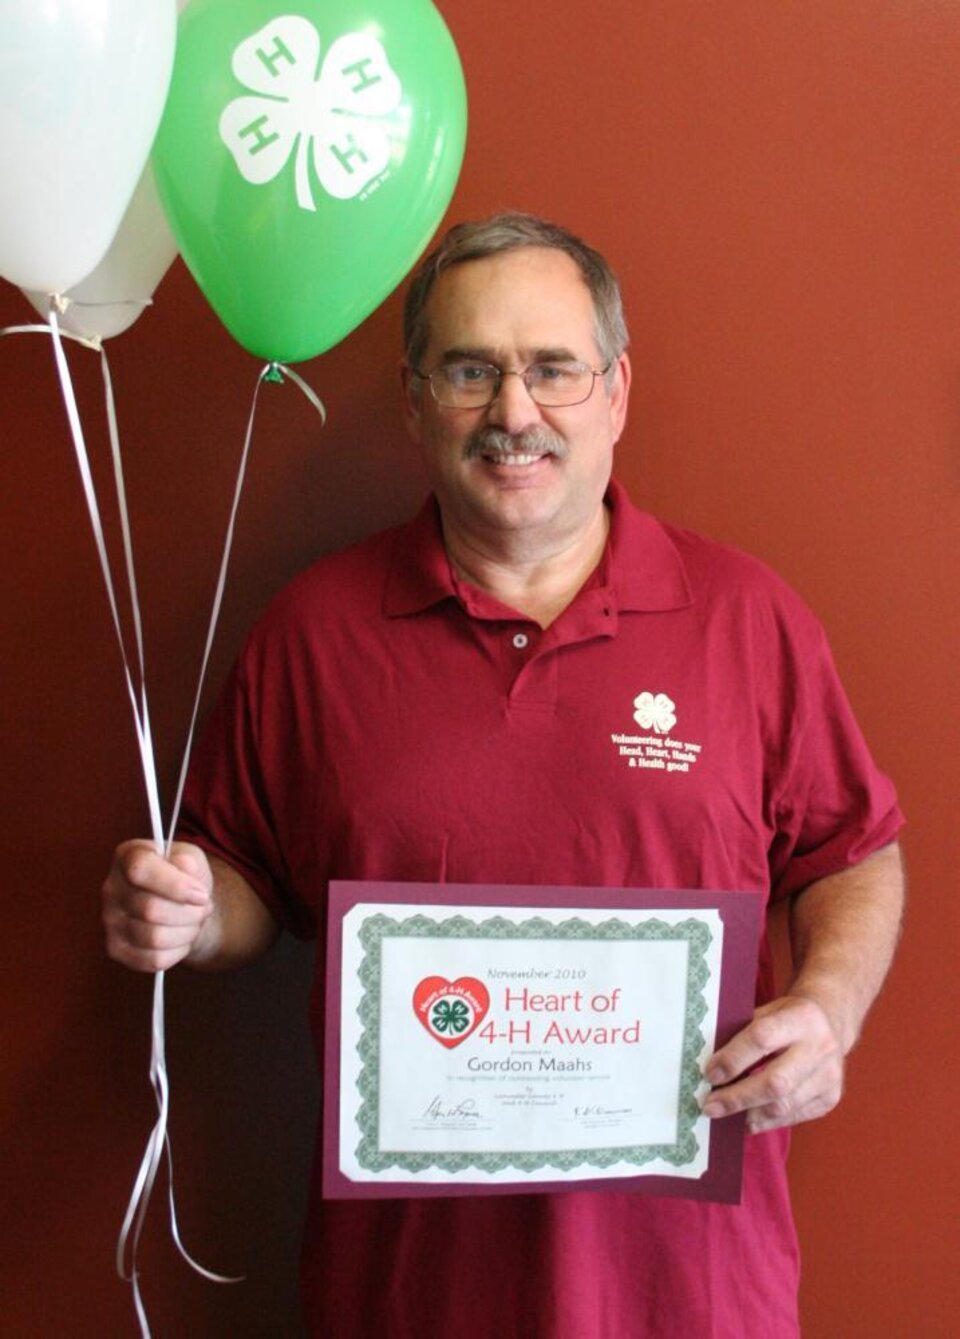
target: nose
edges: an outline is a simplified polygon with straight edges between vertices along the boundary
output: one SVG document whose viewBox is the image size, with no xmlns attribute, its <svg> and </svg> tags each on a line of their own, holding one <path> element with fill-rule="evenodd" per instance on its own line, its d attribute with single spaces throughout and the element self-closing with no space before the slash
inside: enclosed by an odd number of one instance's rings
<svg viewBox="0 0 960 1339">
<path fill-rule="evenodd" d="M 531 396 L 520 373 L 506 372 L 502 376 L 499 392 L 488 408 L 488 422 L 514 434 L 541 421 L 540 409 Z"/>
</svg>

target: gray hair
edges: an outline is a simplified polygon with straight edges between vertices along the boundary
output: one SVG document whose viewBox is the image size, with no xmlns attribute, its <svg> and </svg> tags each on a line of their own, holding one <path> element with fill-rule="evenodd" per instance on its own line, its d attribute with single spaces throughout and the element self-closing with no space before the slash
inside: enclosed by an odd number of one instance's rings
<svg viewBox="0 0 960 1339">
<path fill-rule="evenodd" d="M 596 343 L 605 364 L 613 364 L 627 346 L 628 339 L 619 281 L 605 258 L 575 235 L 562 227 L 532 215 L 518 212 L 503 212 L 483 221 L 462 223 L 451 228 L 419 266 L 408 289 L 404 310 L 404 342 L 406 359 L 416 369 L 425 352 L 429 337 L 425 310 L 434 285 L 441 273 L 459 264 L 526 247 L 544 247 L 562 251 L 576 263 L 593 299 Z"/>
</svg>

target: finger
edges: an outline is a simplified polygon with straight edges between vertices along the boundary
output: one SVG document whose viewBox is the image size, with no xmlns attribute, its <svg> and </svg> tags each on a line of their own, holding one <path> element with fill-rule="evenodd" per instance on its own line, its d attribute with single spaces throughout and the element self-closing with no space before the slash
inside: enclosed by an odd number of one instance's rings
<svg viewBox="0 0 960 1339">
<path fill-rule="evenodd" d="M 843 1075 L 841 1067 L 822 1066 L 787 1099 L 754 1108 L 747 1112 L 747 1128 L 752 1133 L 759 1133 L 816 1119 L 828 1113 L 840 1102 L 843 1089 Z"/>
<path fill-rule="evenodd" d="M 127 890 L 123 898 L 109 905 L 105 913 L 105 919 L 116 921 L 123 919 L 158 927 L 187 927 L 200 928 L 213 907 L 208 896 L 203 904 L 192 901 L 178 901 L 168 897 L 132 888 Z"/>
<path fill-rule="evenodd" d="M 779 1060 L 739 1081 L 720 1087 L 714 1087 L 704 1103 L 702 1110 L 709 1118 L 720 1118 L 753 1108 L 788 1101 L 791 1094 L 807 1076 L 805 1072 L 798 1071 L 793 1062 L 783 1063 Z"/>
<path fill-rule="evenodd" d="M 189 946 L 164 950 L 152 950 L 142 949 L 122 941 L 114 941 L 108 937 L 107 948 L 110 957 L 123 966 L 136 971 L 154 973 L 169 970 L 183 960 L 189 951 Z"/>
<path fill-rule="evenodd" d="M 815 1121 L 835 1108 L 842 1094 L 839 1088 L 833 1093 L 822 1093 L 816 1090 L 807 1101 L 794 1101 L 786 1104 L 774 1103 L 770 1106 L 755 1107 L 751 1111 L 747 1111 L 747 1130 L 752 1134 L 766 1134 L 766 1130 L 779 1130 L 791 1125 L 802 1125 L 802 1121 Z"/>
<path fill-rule="evenodd" d="M 206 905 L 209 900 L 209 889 L 199 877 L 160 855 L 147 843 L 130 843 L 118 851 L 114 866 L 104 888 L 105 893 L 116 898 L 123 898 L 127 888 L 136 889 L 176 902 L 198 906 Z M 182 853 L 178 853 L 178 859 L 182 859 Z"/>
<path fill-rule="evenodd" d="M 195 939 L 200 933 L 210 914 L 209 910 L 190 907 L 143 895 L 145 899 L 143 906 L 129 911 L 126 906 L 114 905 L 105 906 L 102 919 L 106 934 L 146 947 L 153 945 L 164 947 L 171 943 Z"/>
<path fill-rule="evenodd" d="M 776 1015 L 764 1014 L 758 1011 L 752 1022 L 733 1037 L 727 1044 L 715 1053 L 706 1066 L 705 1075 L 709 1082 L 716 1086 L 731 1083 L 772 1054 L 782 1049 L 794 1039 L 793 1032 L 784 1028 L 782 1020 Z"/>
<path fill-rule="evenodd" d="M 787 1123 L 796 1110 L 814 1100 L 819 1093 L 838 1093 L 842 1084 L 843 1062 L 839 1049 L 824 1037 L 817 1036 L 794 1044 L 763 1066 L 739 1081 L 713 1090 L 702 1107 L 709 1117 L 721 1117 L 741 1111 L 763 1110 L 770 1119 L 787 1118 L 780 1123 Z"/>
<path fill-rule="evenodd" d="M 117 908 L 104 912 L 107 951 L 111 957 L 127 966 L 143 971 L 166 970 L 187 956 L 197 941 L 208 914 L 195 908 L 183 908 L 156 898 L 150 898 L 150 920 L 140 920 Z M 174 923 L 164 923 L 163 916 L 172 914 Z"/>
<path fill-rule="evenodd" d="M 211 881 L 211 869 L 207 856 L 200 848 L 188 843 L 172 843 L 169 854 L 169 861 L 196 883 L 203 887 L 207 887 Z"/>
<path fill-rule="evenodd" d="M 112 927 L 110 933 L 117 941 L 125 944 L 134 949 L 161 952 L 190 948 L 196 939 L 200 928 L 199 924 L 175 926 L 160 926 L 129 919 Z"/>
<path fill-rule="evenodd" d="M 705 1067 L 705 1077 L 714 1085 L 729 1084 L 769 1057 L 778 1055 L 795 1044 L 812 1043 L 828 1051 L 836 1047 L 836 1038 L 822 1009 L 811 1001 L 800 997 L 784 997 L 757 1010 L 753 1020 L 712 1057 Z"/>
</svg>

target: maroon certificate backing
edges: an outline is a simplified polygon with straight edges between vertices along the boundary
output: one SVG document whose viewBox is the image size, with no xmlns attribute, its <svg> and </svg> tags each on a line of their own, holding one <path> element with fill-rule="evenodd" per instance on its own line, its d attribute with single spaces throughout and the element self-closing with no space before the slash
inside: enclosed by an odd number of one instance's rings
<svg viewBox="0 0 960 1339">
<path fill-rule="evenodd" d="M 463 906 L 566 908 L 717 911 L 724 925 L 716 1036 L 717 1049 L 750 1021 L 754 1010 L 759 940 L 765 898 L 759 893 L 559 887 L 336 881 L 330 884 L 327 948 L 323 1110 L 323 1193 L 326 1198 L 400 1198 L 605 1190 L 738 1203 L 741 1189 L 745 1116 L 740 1114 L 711 1122 L 707 1170 L 698 1177 L 640 1174 L 615 1178 L 524 1182 L 519 1171 L 516 1182 L 439 1184 L 420 1182 L 398 1172 L 393 1180 L 384 1175 L 373 1182 L 357 1182 L 342 1174 L 339 1164 L 340 1126 L 341 1014 L 344 916 L 358 904 L 419 904 L 457 908 Z"/>
</svg>

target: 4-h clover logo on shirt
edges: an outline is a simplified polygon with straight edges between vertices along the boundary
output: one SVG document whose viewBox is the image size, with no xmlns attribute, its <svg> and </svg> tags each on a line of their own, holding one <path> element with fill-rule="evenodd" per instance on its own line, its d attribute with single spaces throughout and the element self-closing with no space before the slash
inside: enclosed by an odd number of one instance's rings
<svg viewBox="0 0 960 1339">
<path fill-rule="evenodd" d="M 320 64 L 321 38 L 313 24 L 301 17 L 289 15 L 276 18 L 235 48 L 232 63 L 233 75 L 252 92 L 232 100 L 220 115 L 219 132 L 245 180 L 258 186 L 278 178 L 295 152 L 294 181 L 299 208 L 316 212 L 310 172 L 310 162 L 325 193 L 337 200 L 355 199 L 388 170 L 391 154 L 387 121 L 400 105 L 404 92 L 380 42 L 367 34 L 351 32 L 333 41 Z"/>
<path fill-rule="evenodd" d="M 634 699 L 634 718 L 643 729 L 652 729 L 659 734 L 668 734 L 676 724 L 675 703 L 664 693 L 653 694 L 649 692 L 643 692 Z"/>
</svg>

